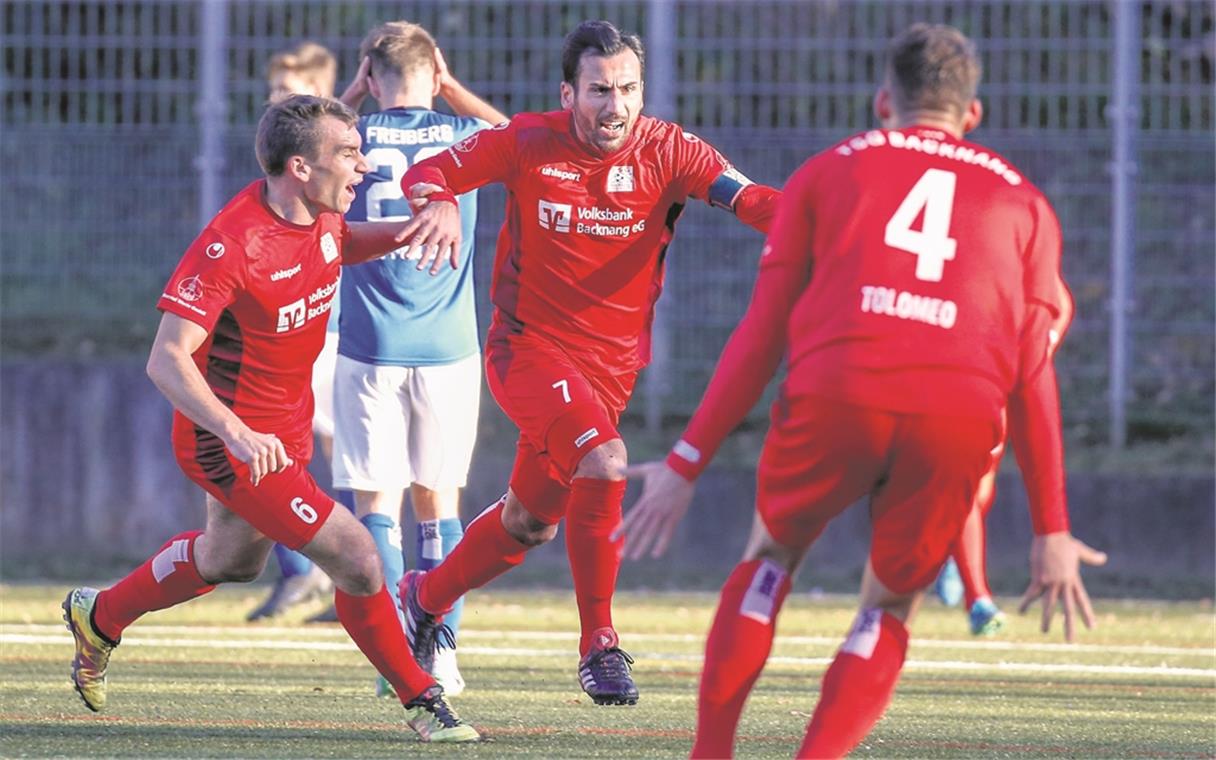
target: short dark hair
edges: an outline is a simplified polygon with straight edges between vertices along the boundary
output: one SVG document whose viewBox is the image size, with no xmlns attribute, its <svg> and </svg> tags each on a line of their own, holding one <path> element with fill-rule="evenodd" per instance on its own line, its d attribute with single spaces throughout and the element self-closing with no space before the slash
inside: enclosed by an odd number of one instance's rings
<svg viewBox="0 0 1216 760">
<path fill-rule="evenodd" d="M 974 43 L 956 28 L 947 25 L 916 23 L 894 38 L 887 50 L 886 79 L 898 111 L 907 113 L 924 110 L 963 114 L 976 95 L 982 69 Z"/>
<path fill-rule="evenodd" d="M 338 100 L 308 95 L 292 95 L 280 101 L 270 104 L 258 123 L 255 145 L 257 159 L 265 175 L 273 177 L 282 175 L 291 156 L 302 155 L 312 160 L 317 159 L 322 138 L 320 123 L 324 116 L 331 116 L 350 126 L 357 124 L 358 118 L 355 112 Z"/>
<path fill-rule="evenodd" d="M 638 57 L 641 71 L 644 72 L 645 59 L 644 48 L 638 36 L 630 33 L 623 33 L 610 22 L 602 20 L 582 21 L 564 40 L 562 51 L 562 67 L 563 79 L 572 86 L 576 86 L 582 55 L 590 50 L 594 55 L 606 57 L 614 56 L 627 49 L 633 51 Z"/>
</svg>

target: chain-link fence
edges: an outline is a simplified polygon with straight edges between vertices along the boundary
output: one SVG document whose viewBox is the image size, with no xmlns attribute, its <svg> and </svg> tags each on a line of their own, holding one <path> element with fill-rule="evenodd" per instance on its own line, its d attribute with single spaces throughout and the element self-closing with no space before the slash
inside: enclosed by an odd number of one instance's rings
<svg viewBox="0 0 1216 760">
<path fill-rule="evenodd" d="M 560 40 L 579 19 L 604 17 L 643 35 L 648 47 L 647 96 L 650 112 L 677 120 L 712 142 L 754 179 L 779 185 L 807 155 L 872 124 L 870 101 L 887 38 L 915 20 L 951 22 L 976 39 L 983 55 L 985 123 L 974 137 L 1006 155 L 1046 192 L 1060 214 L 1066 242 L 1065 273 L 1079 301 L 1077 321 L 1060 359 L 1066 418 L 1074 437 L 1104 440 L 1126 421 L 1134 436 L 1211 435 L 1213 412 L 1214 277 L 1216 156 L 1213 143 L 1213 7 L 1207 0 L 979 0 L 972 2 L 921 0 L 636 0 L 621 2 L 418 0 L 411 2 L 203 0 L 6 0 L 1 9 L 3 132 L 0 138 L 0 303 L 6 352 L 36 352 L 95 345 L 141 352 L 156 318 L 151 308 L 176 260 L 200 227 L 211 186 L 224 199 L 258 173 L 250 143 L 265 94 L 265 66 L 272 53 L 305 38 L 330 46 L 340 60 L 339 86 L 355 72 L 357 42 L 374 23 L 405 16 L 432 29 L 457 76 L 507 113 L 556 108 Z M 689 413 L 731 328 L 746 306 L 760 240 L 726 215 L 700 206 L 685 215 L 671 253 L 668 292 L 660 303 L 662 357 L 640 390 L 640 405 L 653 419 Z M 478 274 L 484 290 L 503 199 L 501 188 L 483 190 Z M 220 81 L 204 81 L 209 66 Z"/>
</svg>

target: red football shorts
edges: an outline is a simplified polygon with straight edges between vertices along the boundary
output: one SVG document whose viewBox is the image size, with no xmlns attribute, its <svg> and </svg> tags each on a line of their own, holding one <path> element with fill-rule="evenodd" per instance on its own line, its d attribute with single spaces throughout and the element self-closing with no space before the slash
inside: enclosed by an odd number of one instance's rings
<svg viewBox="0 0 1216 760">
<path fill-rule="evenodd" d="M 499 406 L 521 431 L 510 486 L 531 514 L 552 525 L 564 516 L 565 498 L 571 478 L 582 458 L 602 443 L 621 437 L 616 426 L 633 390 L 636 373 L 622 375 L 592 374 L 577 365 L 563 350 L 544 338 L 526 335 L 511 335 L 489 341 L 486 352 L 486 382 Z"/>
<path fill-rule="evenodd" d="M 335 503 L 316 483 L 307 470 L 307 460 L 296 459 L 283 471 L 264 476 L 256 488 L 251 484 L 249 466 L 232 457 L 217 436 L 177 416 L 173 429 L 173 440 L 176 459 L 186 476 L 264 535 L 292 549 L 299 549 L 311 541 L 328 517 Z"/>
<path fill-rule="evenodd" d="M 911 593 L 934 581 L 966 519 L 977 484 L 991 461 L 991 451 L 1002 435 L 998 420 L 901 414 L 870 409 L 815 396 L 781 397 L 773 404 L 771 425 L 758 466 L 757 510 L 775 541 L 790 547 L 806 547 L 818 537 L 831 519 L 862 497 L 869 494 L 872 520 L 871 563 L 880 581 L 896 593 Z"/>
</svg>

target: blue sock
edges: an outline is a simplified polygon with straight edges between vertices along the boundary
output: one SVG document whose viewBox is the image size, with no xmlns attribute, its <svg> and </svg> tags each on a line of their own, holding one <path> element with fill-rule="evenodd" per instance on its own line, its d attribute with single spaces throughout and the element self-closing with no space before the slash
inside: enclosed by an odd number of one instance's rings
<svg viewBox="0 0 1216 760">
<path fill-rule="evenodd" d="M 418 569 L 429 570 L 439 565 L 443 559 L 451 552 L 463 537 L 464 529 L 459 518 L 447 518 L 439 520 L 419 522 L 416 527 L 416 542 L 418 561 Z M 453 606 L 452 611 L 444 616 L 444 623 L 450 627 L 454 635 L 458 634 L 463 608 L 463 596 Z"/>
<path fill-rule="evenodd" d="M 402 616 L 397 591 L 398 585 L 404 574 L 404 558 L 402 553 L 400 528 L 391 516 L 373 513 L 362 517 L 361 521 L 371 534 L 382 562 L 385 576 L 385 582 L 390 594 L 398 608 L 398 615 Z"/>
<path fill-rule="evenodd" d="M 279 565 L 281 574 L 284 579 L 308 573 L 312 567 L 312 562 L 306 556 L 283 545 L 274 544 L 274 554 Z"/>
</svg>

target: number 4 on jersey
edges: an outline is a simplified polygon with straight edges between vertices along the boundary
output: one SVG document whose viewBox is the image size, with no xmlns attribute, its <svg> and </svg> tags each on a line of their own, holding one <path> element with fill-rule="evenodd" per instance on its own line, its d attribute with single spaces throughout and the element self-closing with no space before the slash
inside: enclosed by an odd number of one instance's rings
<svg viewBox="0 0 1216 760">
<path fill-rule="evenodd" d="M 955 258 L 957 242 L 949 234 L 957 176 L 954 172 L 937 169 L 930 169 L 925 172 L 908 193 L 886 225 L 884 244 L 918 256 L 915 273 L 916 279 L 938 283 L 942 279 L 945 261 L 951 261 Z M 912 228 L 912 224 L 924 212 L 920 231 Z"/>
</svg>

